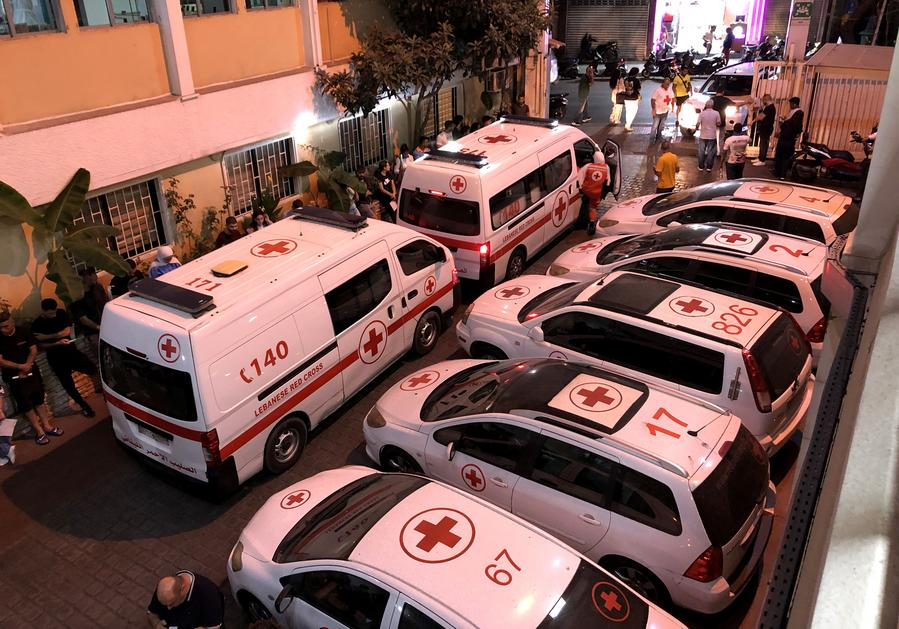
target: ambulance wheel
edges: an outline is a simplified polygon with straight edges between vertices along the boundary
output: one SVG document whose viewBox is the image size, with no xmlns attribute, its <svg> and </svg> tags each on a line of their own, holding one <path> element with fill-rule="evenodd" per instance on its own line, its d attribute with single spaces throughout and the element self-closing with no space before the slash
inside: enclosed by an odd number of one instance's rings
<svg viewBox="0 0 899 629">
<path fill-rule="evenodd" d="M 507 269 L 506 280 L 512 280 L 522 275 L 524 269 L 526 258 L 526 254 L 524 249 L 518 247 L 512 254 L 508 263 Z"/>
<path fill-rule="evenodd" d="M 421 466 L 407 453 L 400 449 L 395 447 L 387 447 L 382 452 L 380 456 L 381 460 L 381 466 L 385 471 L 407 473 L 419 474 L 423 473 Z"/>
<path fill-rule="evenodd" d="M 428 311 L 421 316 L 416 326 L 413 341 L 413 351 L 420 356 L 427 354 L 434 348 L 441 331 L 441 316 L 436 312 L 432 311 Z"/>
<path fill-rule="evenodd" d="M 305 446 L 307 438 L 307 427 L 299 417 L 290 417 L 278 424 L 270 433 L 265 445 L 264 463 L 267 470 L 275 474 L 280 474 L 292 467 L 300 457 Z"/>
</svg>

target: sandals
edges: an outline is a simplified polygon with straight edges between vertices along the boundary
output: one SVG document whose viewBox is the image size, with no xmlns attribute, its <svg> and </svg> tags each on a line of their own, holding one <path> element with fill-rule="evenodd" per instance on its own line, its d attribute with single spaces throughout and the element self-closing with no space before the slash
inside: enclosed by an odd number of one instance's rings
<svg viewBox="0 0 899 629">
<path fill-rule="evenodd" d="M 50 441 L 47 435 L 45 434 L 40 434 L 42 435 L 37 435 L 35 436 L 35 440 L 36 444 L 41 445 L 48 445 Z"/>
<path fill-rule="evenodd" d="M 45 433 L 47 435 L 56 437 L 57 436 L 61 436 L 64 434 L 64 430 L 57 426 L 49 430 L 46 430 Z"/>
</svg>

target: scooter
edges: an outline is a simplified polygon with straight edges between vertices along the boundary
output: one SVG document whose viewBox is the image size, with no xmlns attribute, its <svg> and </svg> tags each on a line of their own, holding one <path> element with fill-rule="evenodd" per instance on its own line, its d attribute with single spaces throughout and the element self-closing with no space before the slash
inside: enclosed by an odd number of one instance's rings
<svg viewBox="0 0 899 629">
<path fill-rule="evenodd" d="M 561 120 L 565 117 L 567 110 L 568 98 L 568 92 L 551 94 L 549 100 L 549 117 L 557 120 Z"/>
<path fill-rule="evenodd" d="M 814 181 L 818 176 L 822 177 L 845 181 L 860 181 L 867 170 L 865 162 L 869 161 L 874 142 L 872 138 L 865 139 L 854 130 L 851 134 L 853 143 L 862 143 L 866 158 L 858 164 L 850 151 L 831 149 L 824 144 L 807 142 L 807 134 L 801 142 L 799 150 L 794 154 L 791 172 L 794 179 L 807 182 Z"/>
<path fill-rule="evenodd" d="M 704 76 L 711 74 L 717 70 L 726 66 L 727 63 L 722 54 L 716 54 L 700 59 L 695 68 L 695 74 Z"/>
<path fill-rule="evenodd" d="M 593 50 L 591 62 L 596 73 L 599 74 L 599 68 L 602 64 L 605 68 L 604 74 L 616 66 L 620 59 L 620 55 L 616 40 L 611 40 L 603 44 L 598 44 Z"/>
<path fill-rule="evenodd" d="M 558 67 L 558 77 L 562 79 L 577 79 L 579 76 L 578 61 L 575 57 L 566 56 L 557 59 Z"/>
<path fill-rule="evenodd" d="M 670 78 L 674 75 L 675 61 L 675 57 L 658 58 L 655 53 L 651 53 L 645 61 L 641 74 L 645 80 L 653 76 L 657 76 L 663 78 Z"/>
</svg>

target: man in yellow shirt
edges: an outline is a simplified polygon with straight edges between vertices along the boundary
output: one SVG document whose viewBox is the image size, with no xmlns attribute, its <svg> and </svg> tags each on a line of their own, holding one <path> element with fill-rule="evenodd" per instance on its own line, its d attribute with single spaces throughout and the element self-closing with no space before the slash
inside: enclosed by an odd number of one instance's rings
<svg viewBox="0 0 899 629">
<path fill-rule="evenodd" d="M 676 109 L 676 127 L 679 123 L 679 116 L 683 103 L 691 96 L 693 91 L 691 81 L 691 77 L 684 66 L 680 66 L 675 76 L 672 81 L 672 85 L 675 97 Z"/>
<path fill-rule="evenodd" d="M 669 140 L 663 140 L 661 147 L 662 152 L 657 161 L 654 170 L 658 178 L 656 193 L 664 193 L 674 191 L 676 173 L 679 172 L 679 165 L 677 156 L 671 150 L 671 144 Z"/>
</svg>

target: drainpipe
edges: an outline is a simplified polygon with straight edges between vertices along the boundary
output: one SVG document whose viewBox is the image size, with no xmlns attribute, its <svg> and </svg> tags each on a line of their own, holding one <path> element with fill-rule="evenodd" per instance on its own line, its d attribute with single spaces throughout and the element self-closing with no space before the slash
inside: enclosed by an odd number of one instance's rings
<svg viewBox="0 0 899 629">
<path fill-rule="evenodd" d="M 182 101 L 192 100 L 197 97 L 194 85 L 186 36 L 181 8 L 180 0 L 151 0 L 152 13 L 159 27 L 162 41 L 164 58 L 171 93 L 180 96 Z"/>
</svg>

